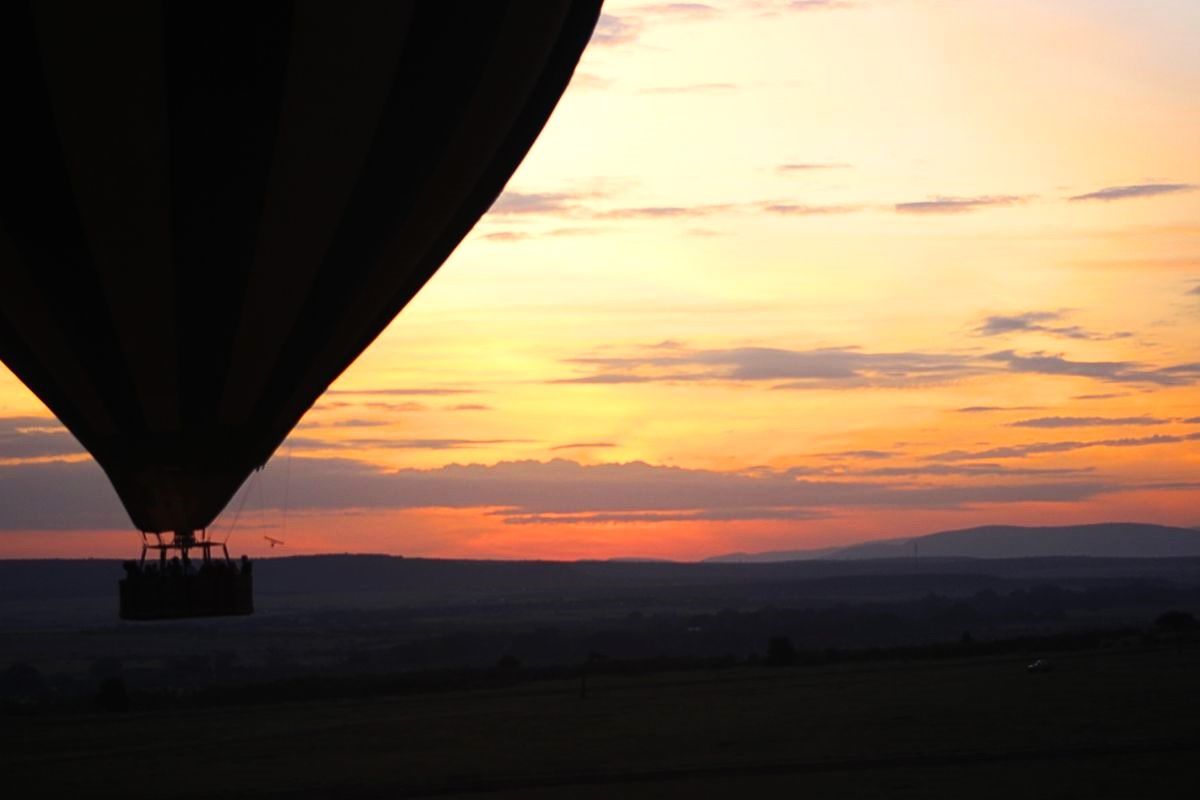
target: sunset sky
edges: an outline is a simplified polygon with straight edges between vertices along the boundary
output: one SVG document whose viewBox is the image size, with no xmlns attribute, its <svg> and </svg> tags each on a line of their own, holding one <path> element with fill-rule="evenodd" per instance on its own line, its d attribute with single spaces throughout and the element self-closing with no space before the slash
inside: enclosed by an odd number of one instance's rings
<svg viewBox="0 0 1200 800">
<path fill-rule="evenodd" d="M 237 553 L 384 552 L 418 556 L 512 558 L 702 557 L 733 551 L 812 548 L 989 523 L 1050 524 L 1119 520 L 1200 526 L 1200 3 L 1190 0 L 814 0 L 652 4 L 610 1 L 570 88 L 505 193 L 424 290 L 318 403 L 267 467 L 245 486 L 213 529 Z M 103 475 L 27 389 L 0 366 L 0 557 L 136 554 L 138 539 Z M 264 534 L 287 542 L 269 552 Z"/>
</svg>

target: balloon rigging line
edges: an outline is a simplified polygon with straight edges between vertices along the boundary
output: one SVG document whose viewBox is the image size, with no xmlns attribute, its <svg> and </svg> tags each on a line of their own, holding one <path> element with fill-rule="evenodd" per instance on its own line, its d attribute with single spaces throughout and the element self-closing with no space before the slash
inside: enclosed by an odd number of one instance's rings
<svg viewBox="0 0 1200 800">
<path fill-rule="evenodd" d="M 286 538 L 287 531 L 288 509 L 290 482 L 290 474 L 292 455 L 292 444 L 290 439 L 287 444 L 287 455 L 285 467 L 285 480 L 283 498 L 282 533 Z"/>
<path fill-rule="evenodd" d="M 255 482 L 258 476 L 258 472 L 253 472 L 243 489 L 241 499 L 230 527 L 226 534 L 222 543 L 227 544 L 229 539 L 236 528 L 240 516 L 248 498 L 250 491 L 251 484 Z"/>
</svg>

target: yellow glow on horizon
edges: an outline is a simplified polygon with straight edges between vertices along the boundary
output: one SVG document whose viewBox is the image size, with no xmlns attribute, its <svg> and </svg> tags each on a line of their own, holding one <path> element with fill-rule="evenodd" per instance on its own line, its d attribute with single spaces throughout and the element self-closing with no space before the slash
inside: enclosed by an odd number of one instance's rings
<svg viewBox="0 0 1200 800">
<path fill-rule="evenodd" d="M 484 218 L 425 289 L 303 420 L 296 456 L 353 459 L 386 470 L 563 458 L 586 464 L 633 462 L 721 472 L 803 469 L 829 480 L 867 480 L 873 468 L 931 466 L 948 451 L 983 452 L 1048 442 L 1100 442 L 1160 435 L 1177 438 L 1160 444 L 1094 446 L 974 460 L 1031 471 L 981 476 L 919 474 L 870 477 L 890 486 L 963 486 L 1087 480 L 1101 488 L 1084 499 L 917 508 L 833 507 L 809 519 L 512 525 L 481 509 L 427 509 L 366 513 L 361 548 L 432 555 L 525 557 L 698 556 L 730 550 L 788 549 L 992 522 L 1063 522 L 1134 518 L 1185 525 L 1200 524 L 1200 441 L 1185 438 L 1200 428 L 1200 372 L 1177 371 L 1200 357 L 1200 102 L 1200 4 L 1167 1 L 1136 15 L 1119 3 L 895 0 L 789 13 L 779 4 L 715 3 L 712 13 L 669 13 L 644 3 L 609 0 L 604 12 L 638 23 L 631 41 L 587 50 L 574 83 L 506 191 L 528 203 L 518 214 L 499 206 Z M 789 379 L 738 376 L 726 352 L 750 348 L 850 352 L 876 359 L 871 380 L 813 378 L 808 388 L 781 388 Z M 336 513 L 298 520 L 297 548 L 343 550 Z M 0 369 L 0 417 L 46 414 L 39 402 L 7 372 Z M 886 355 L 937 356 L 954 366 L 932 378 L 909 366 L 887 375 Z M 1048 417 L 1125 419 L 1124 423 L 1032 428 L 1014 423 Z M 1042 314 L 1026 329 L 982 335 L 988 317 Z M 1113 199 L 1071 200 L 1108 187 L 1156 187 Z M 1014 368 L 1005 354 L 1047 361 L 1042 371 Z M 1011 410 L 961 412 L 977 405 Z"/>
</svg>

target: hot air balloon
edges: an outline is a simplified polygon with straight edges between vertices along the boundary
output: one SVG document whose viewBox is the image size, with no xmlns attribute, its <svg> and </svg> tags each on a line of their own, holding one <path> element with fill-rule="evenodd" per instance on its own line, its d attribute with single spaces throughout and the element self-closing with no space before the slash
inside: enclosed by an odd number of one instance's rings
<svg viewBox="0 0 1200 800">
<path fill-rule="evenodd" d="M 0 359 L 48 406 L 103 468 L 138 530 L 155 536 L 162 556 L 178 550 L 190 576 L 193 548 L 209 563 L 212 545 L 203 534 L 252 471 L 262 466 L 317 398 L 407 304 L 488 208 L 531 146 L 565 88 L 599 15 L 600 0 L 347 2 L 31 2 L 0 5 L 0 50 L 5 111 L 0 246 Z M 198 600 L 195 580 L 127 597 L 121 615 L 135 617 L 250 611 L 249 564 L 243 578 Z M 145 576 L 128 565 L 131 586 Z"/>
</svg>

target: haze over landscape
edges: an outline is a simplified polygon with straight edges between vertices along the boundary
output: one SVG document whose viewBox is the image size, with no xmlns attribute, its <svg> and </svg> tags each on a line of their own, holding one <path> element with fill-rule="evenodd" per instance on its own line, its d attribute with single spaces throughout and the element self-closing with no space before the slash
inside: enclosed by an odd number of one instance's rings
<svg viewBox="0 0 1200 800">
<path fill-rule="evenodd" d="M 491 211 L 411 305 L 327 393 L 217 523 L 235 552 L 270 553 L 264 534 L 286 540 L 282 553 L 374 552 L 434 557 L 571 559 L 636 556 L 693 560 L 731 552 L 798 551 L 992 524 L 1058 525 L 1127 520 L 1183 527 L 1200 525 L 1200 148 L 1200 61 L 1195 56 L 1200 6 L 1182 0 L 1143 7 L 1121 2 L 862 2 L 609 4 L 574 79 L 542 136 Z M 0 557 L 129 556 L 136 547 L 129 521 L 100 470 L 19 381 L 0 366 Z"/>
</svg>

